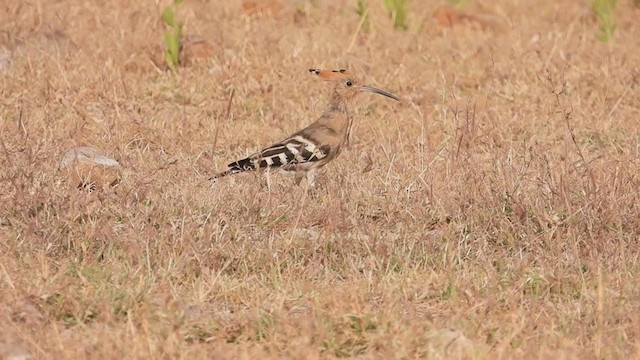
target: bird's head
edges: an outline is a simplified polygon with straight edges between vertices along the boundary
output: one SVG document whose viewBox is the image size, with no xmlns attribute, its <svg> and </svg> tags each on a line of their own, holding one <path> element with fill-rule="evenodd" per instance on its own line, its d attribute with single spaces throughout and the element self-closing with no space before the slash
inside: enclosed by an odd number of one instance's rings
<svg viewBox="0 0 640 360">
<path fill-rule="evenodd" d="M 346 70 L 327 70 L 310 68 L 309 71 L 325 80 L 335 83 L 334 91 L 336 96 L 340 97 L 343 100 L 350 100 L 356 96 L 359 92 L 371 92 L 386 96 L 395 100 L 399 100 L 398 97 L 386 91 L 370 86 L 366 85 L 352 73 Z"/>
</svg>

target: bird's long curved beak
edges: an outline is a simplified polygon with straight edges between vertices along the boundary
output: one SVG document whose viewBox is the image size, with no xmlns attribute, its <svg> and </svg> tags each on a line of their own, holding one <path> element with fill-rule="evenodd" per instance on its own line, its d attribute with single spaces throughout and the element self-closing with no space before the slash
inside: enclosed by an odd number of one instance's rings
<svg viewBox="0 0 640 360">
<path fill-rule="evenodd" d="M 398 101 L 400 100 L 398 97 L 386 91 L 373 87 L 365 85 L 361 86 L 361 91 L 365 91 L 380 94 Z"/>
</svg>

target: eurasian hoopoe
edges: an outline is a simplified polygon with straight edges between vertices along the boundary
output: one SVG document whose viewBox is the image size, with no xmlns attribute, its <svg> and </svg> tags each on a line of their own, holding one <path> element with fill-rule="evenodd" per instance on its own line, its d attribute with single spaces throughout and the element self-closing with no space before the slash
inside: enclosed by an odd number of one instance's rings
<svg viewBox="0 0 640 360">
<path fill-rule="evenodd" d="M 380 89 L 362 84 L 362 82 L 350 72 L 345 70 L 334 70 L 308 69 L 313 73 L 324 79 L 335 83 L 334 90 L 327 109 L 318 120 L 282 141 L 266 148 L 243 159 L 228 164 L 228 169 L 210 178 L 212 180 L 229 175 L 257 169 L 266 169 L 275 168 L 286 171 L 295 171 L 296 184 L 306 175 L 309 186 L 315 186 L 315 171 L 328 163 L 339 155 L 344 144 L 348 141 L 353 120 L 349 113 L 349 102 L 359 93 L 365 91 L 383 95 L 396 100 L 400 100 L 396 96 Z"/>
</svg>

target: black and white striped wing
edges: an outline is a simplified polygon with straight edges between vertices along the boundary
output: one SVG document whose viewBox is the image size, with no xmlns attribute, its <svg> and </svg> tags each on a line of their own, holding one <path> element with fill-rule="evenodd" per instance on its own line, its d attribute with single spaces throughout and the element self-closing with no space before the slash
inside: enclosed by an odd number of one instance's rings
<svg viewBox="0 0 640 360">
<path fill-rule="evenodd" d="M 318 145 L 301 135 L 296 135 L 287 139 L 280 143 L 271 146 L 263 150 L 255 157 L 258 167 L 263 168 L 272 168 L 276 167 L 288 170 L 293 170 L 299 165 L 315 163 L 327 157 L 329 154 L 330 149 L 328 145 Z"/>
<path fill-rule="evenodd" d="M 299 134 L 273 145 L 246 158 L 230 163 L 227 170 L 212 177 L 212 180 L 229 175 L 258 169 L 277 168 L 283 169 L 288 171 L 301 170 L 311 167 L 328 156 L 331 149 L 329 145 L 317 145 L 312 141 Z"/>
</svg>

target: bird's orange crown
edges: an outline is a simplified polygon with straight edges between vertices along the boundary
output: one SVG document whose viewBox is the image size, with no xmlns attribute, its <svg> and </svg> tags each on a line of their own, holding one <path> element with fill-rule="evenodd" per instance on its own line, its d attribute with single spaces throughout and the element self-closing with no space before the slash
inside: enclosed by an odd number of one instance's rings
<svg viewBox="0 0 640 360">
<path fill-rule="evenodd" d="M 354 77 L 354 74 L 349 71 L 344 69 L 336 70 L 331 70 L 311 68 L 310 67 L 309 71 L 326 80 L 335 80 L 346 79 L 350 77 Z"/>
</svg>

